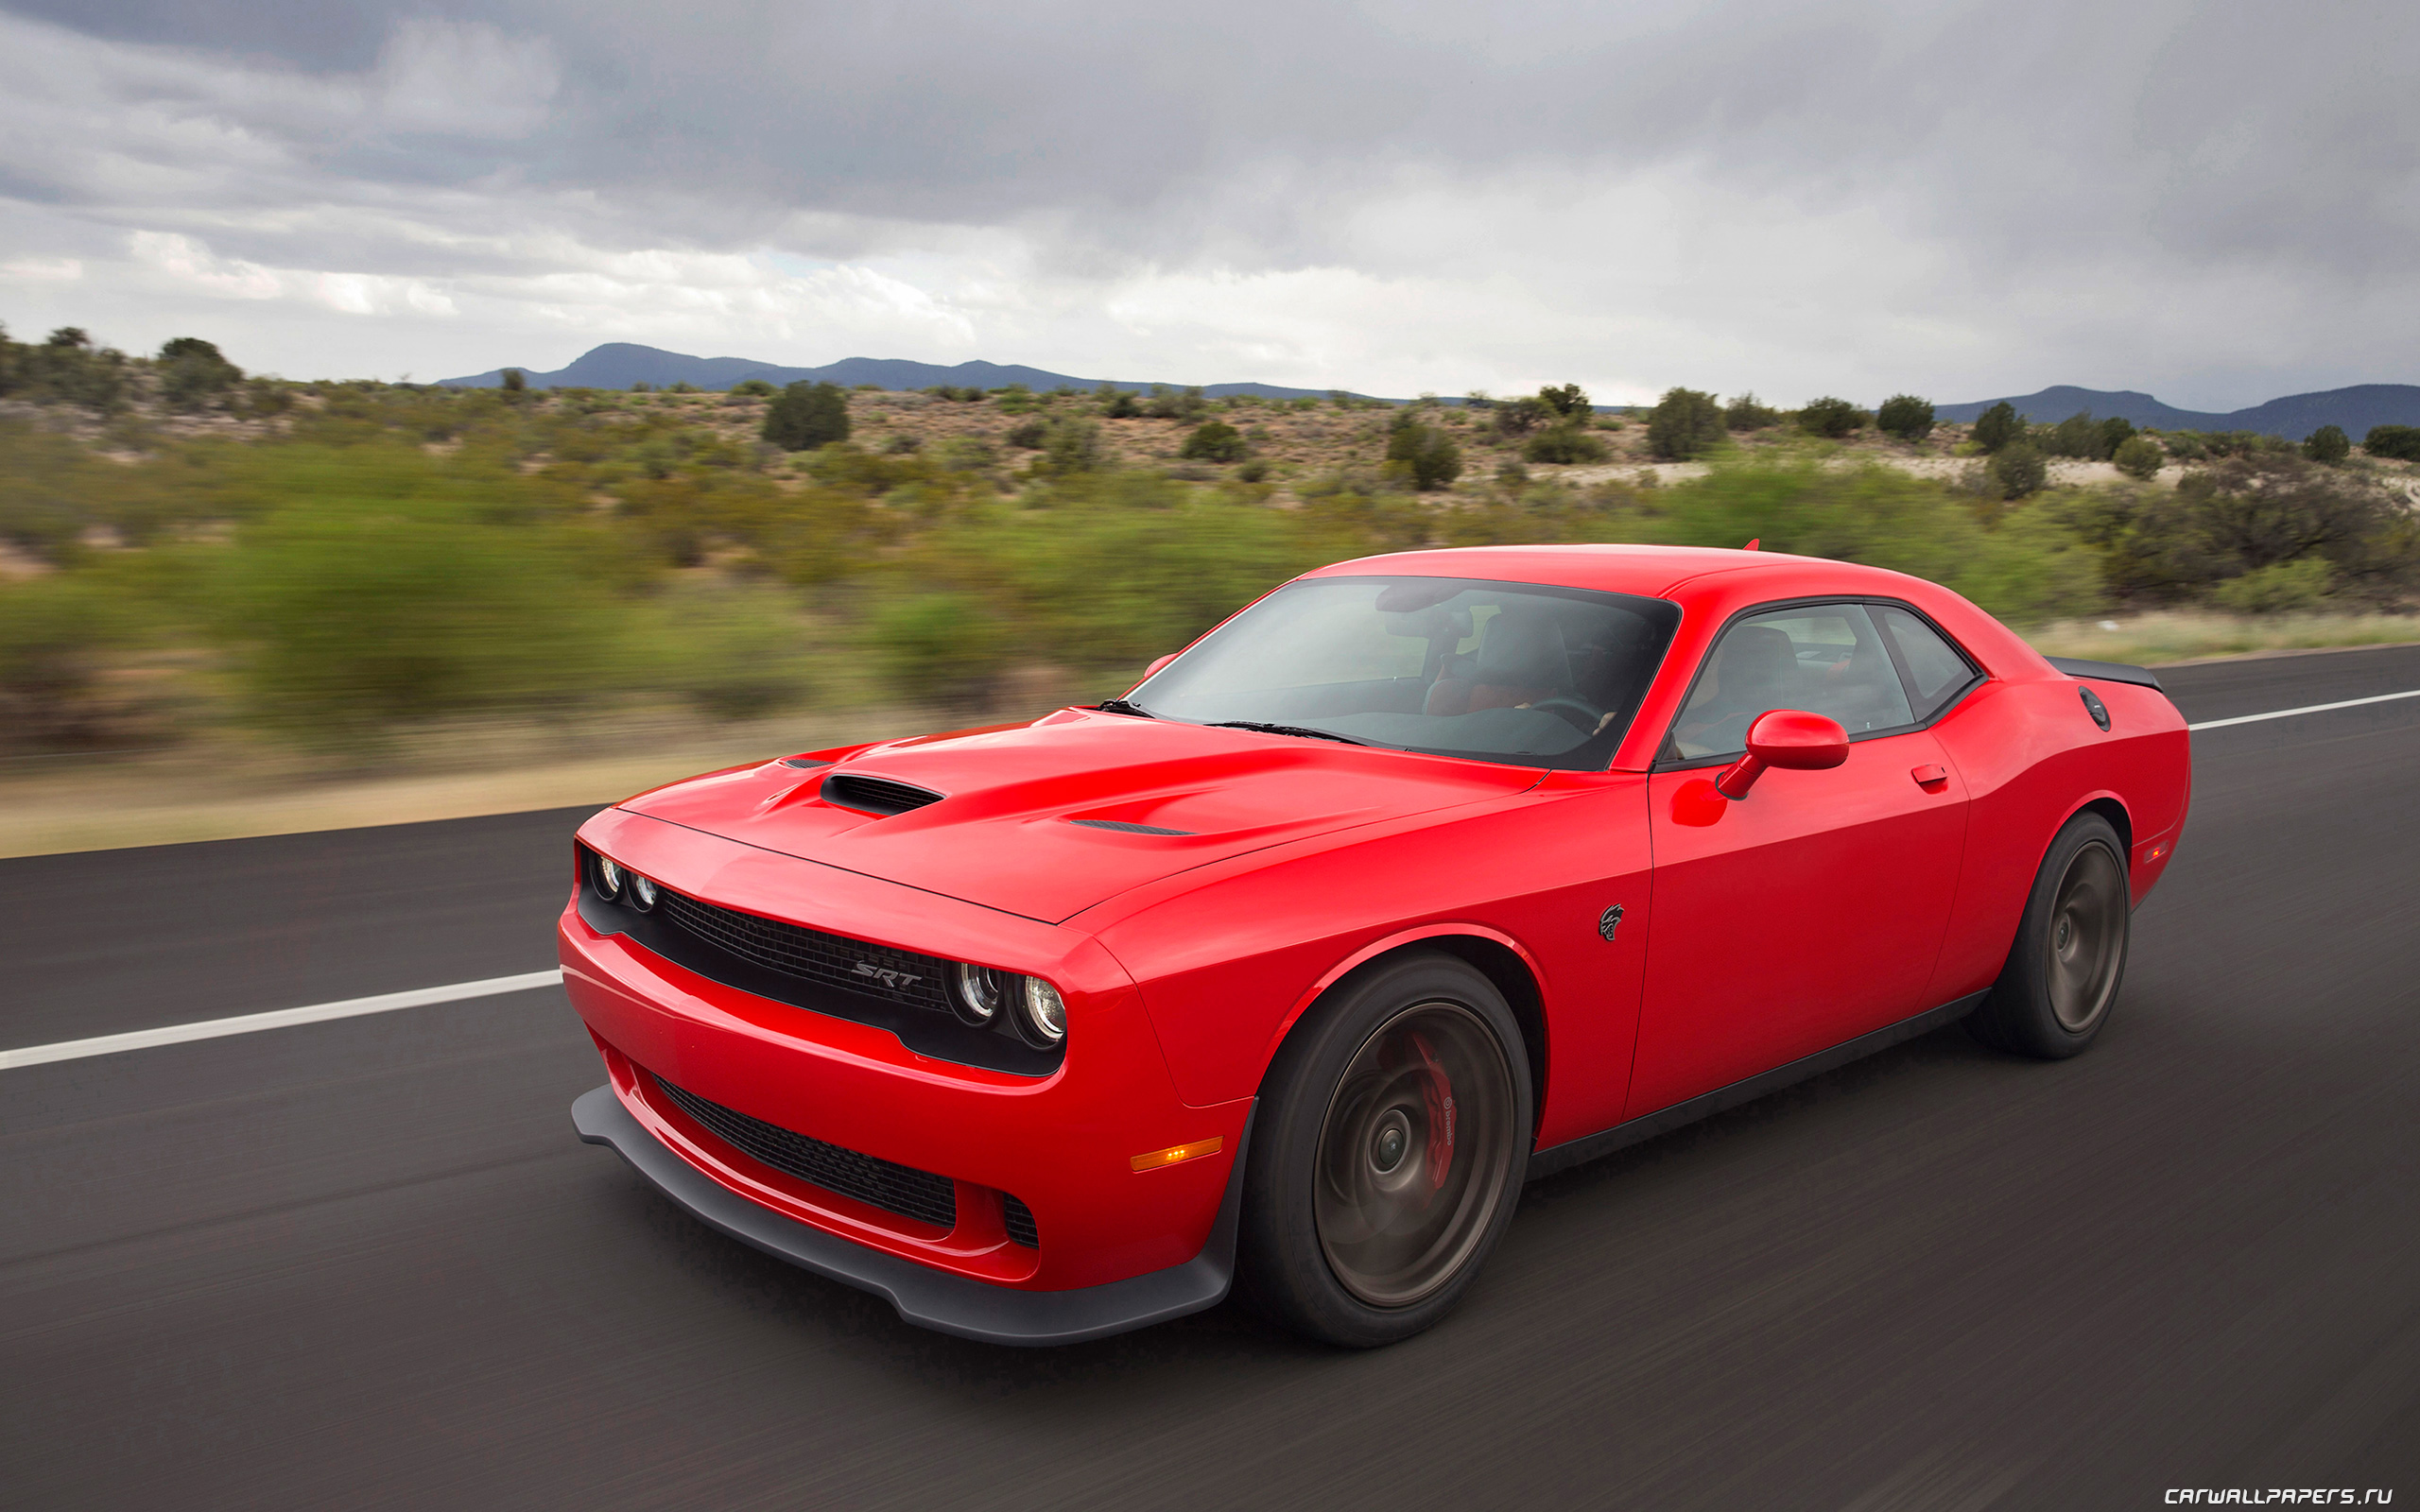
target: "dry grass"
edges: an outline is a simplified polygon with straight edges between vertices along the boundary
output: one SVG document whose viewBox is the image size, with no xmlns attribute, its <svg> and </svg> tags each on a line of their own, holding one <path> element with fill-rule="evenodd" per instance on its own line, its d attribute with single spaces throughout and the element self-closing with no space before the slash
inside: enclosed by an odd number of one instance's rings
<svg viewBox="0 0 2420 1512">
<path fill-rule="evenodd" d="M 2238 616 L 2201 611 L 2176 610 L 2147 613 L 2116 619 L 2060 622 L 2028 633 L 2027 639 L 2043 653 L 2150 665 L 2249 654 L 2420 643 L 2420 616 L 2383 614 L 2286 614 L 2268 616 Z"/>
</svg>

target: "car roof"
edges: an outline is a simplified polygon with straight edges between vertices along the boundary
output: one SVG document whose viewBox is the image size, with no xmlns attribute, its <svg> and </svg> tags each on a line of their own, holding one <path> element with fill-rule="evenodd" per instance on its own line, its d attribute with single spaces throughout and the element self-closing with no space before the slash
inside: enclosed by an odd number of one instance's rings
<svg viewBox="0 0 2420 1512">
<path fill-rule="evenodd" d="M 1495 545 L 1419 551 L 1361 558 L 1315 570 L 1305 576 L 1401 576 L 1462 577 L 1509 582 L 1525 582 L 1663 597 L 1694 580 L 1722 574 L 1727 587 L 1770 586 L 1777 595 L 1803 593 L 1876 593 L 1900 596 L 1921 581 L 1885 569 L 1784 553 L 1720 548 L 1629 544 Z M 1740 582 L 1735 575 L 1753 575 Z"/>
</svg>

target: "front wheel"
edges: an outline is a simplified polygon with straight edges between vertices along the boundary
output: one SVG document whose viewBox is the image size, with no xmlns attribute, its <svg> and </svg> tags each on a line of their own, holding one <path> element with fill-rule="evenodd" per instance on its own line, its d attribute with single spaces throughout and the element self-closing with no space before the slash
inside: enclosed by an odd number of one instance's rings
<svg viewBox="0 0 2420 1512">
<path fill-rule="evenodd" d="M 1430 1327 L 1458 1302 L 1511 1219 L 1525 1170 L 1531 1122 L 1530 1076 L 1522 1039 L 1502 996 L 1479 971 L 1450 956 L 1422 955 L 1382 966 L 1317 1007 L 1288 1040 L 1272 1067 L 1247 1174 L 1239 1263 L 1245 1289 L 1263 1308 L 1298 1332 L 1333 1344 L 1363 1348 L 1396 1342 Z"/>
<path fill-rule="evenodd" d="M 2108 821 L 2088 812 L 2072 818 L 2055 838 L 2036 878 L 2007 964 L 1985 1003 L 1968 1022 L 1979 1038 L 2000 1048 L 2047 1059 L 2072 1057 L 2091 1045 L 2107 1020 L 2118 992 L 2130 943 L 2131 899 L 2122 844 Z"/>
</svg>

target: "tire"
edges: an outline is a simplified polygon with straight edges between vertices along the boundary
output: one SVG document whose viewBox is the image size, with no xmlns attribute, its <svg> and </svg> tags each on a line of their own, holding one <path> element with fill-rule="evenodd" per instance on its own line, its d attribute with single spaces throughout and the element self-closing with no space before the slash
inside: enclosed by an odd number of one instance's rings
<svg viewBox="0 0 2420 1512">
<path fill-rule="evenodd" d="M 1344 984 L 1307 1014 L 1282 1047 L 1267 1078 L 1246 1175 L 1237 1271 L 1245 1293 L 1263 1312 L 1305 1336 L 1350 1349 L 1389 1345 L 1427 1330 L 1458 1303 L 1510 1223 L 1526 1172 L 1532 1132 L 1531 1087 L 1525 1045 L 1505 999 L 1482 973 L 1452 956 L 1419 954 L 1386 963 Z"/>
<path fill-rule="evenodd" d="M 2069 1058 L 2089 1047 L 2104 1027 L 2117 1001 L 2129 948 L 2131 902 L 2123 846 L 2108 821 L 2096 813 L 2074 816 L 2055 837 L 2037 874 L 2007 963 L 1983 1005 L 1967 1022 L 1979 1040 L 2006 1051 L 2048 1059 Z"/>
</svg>

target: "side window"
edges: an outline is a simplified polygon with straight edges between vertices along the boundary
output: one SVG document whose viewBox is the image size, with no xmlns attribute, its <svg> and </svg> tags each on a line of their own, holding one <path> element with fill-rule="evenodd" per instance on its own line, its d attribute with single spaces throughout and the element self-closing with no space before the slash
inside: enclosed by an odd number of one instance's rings
<svg viewBox="0 0 2420 1512">
<path fill-rule="evenodd" d="M 1803 710 L 1834 718 L 1851 736 L 1910 725 L 1915 721 L 1903 686 L 1873 621 L 1862 605 L 1841 604 L 1788 609 L 1752 617 L 1730 627 L 1714 648 L 1672 732 L 1672 745 L 1682 758 L 1726 755 L 1743 751 L 1746 730 L 1758 715 L 1772 709 Z"/>
<path fill-rule="evenodd" d="M 1915 718 L 1927 718 L 1968 684 L 1976 675 L 1970 662 L 1925 621 L 1905 610 L 1888 606 L 1876 606 L 1876 614 L 1898 650 L 1913 688 Z"/>
</svg>

